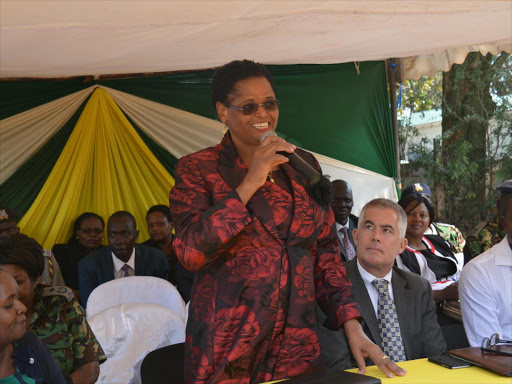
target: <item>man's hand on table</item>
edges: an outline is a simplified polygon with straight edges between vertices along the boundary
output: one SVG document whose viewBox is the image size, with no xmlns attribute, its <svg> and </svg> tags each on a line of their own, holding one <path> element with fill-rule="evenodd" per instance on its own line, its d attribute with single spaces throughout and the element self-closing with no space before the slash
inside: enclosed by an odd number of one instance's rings
<svg viewBox="0 0 512 384">
<path fill-rule="evenodd" d="M 395 375 L 404 376 L 407 371 L 391 361 L 391 359 L 382 352 L 382 350 L 367 337 L 357 319 L 350 319 L 344 325 L 344 329 L 347 336 L 352 354 L 354 357 L 358 366 L 358 374 L 364 374 L 366 368 L 365 359 L 367 356 L 374 362 L 385 375 L 391 378 Z"/>
</svg>

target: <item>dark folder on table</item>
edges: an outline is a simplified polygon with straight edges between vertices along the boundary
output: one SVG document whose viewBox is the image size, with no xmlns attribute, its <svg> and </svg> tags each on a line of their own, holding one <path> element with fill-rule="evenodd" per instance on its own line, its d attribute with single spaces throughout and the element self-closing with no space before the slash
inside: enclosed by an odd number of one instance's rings
<svg viewBox="0 0 512 384">
<path fill-rule="evenodd" d="M 380 384 L 381 380 L 375 377 L 362 375 L 350 372 L 331 370 L 323 370 L 317 372 L 292 378 L 283 382 L 283 384 Z"/>
<path fill-rule="evenodd" d="M 508 376 L 512 376 L 512 356 L 499 355 L 490 353 L 482 352 L 480 347 L 471 347 L 469 348 L 456 349 L 448 351 L 449 354 L 463 359 L 473 364 L 492 371 L 501 375 Z M 505 352 L 512 353 L 512 347 L 508 346 L 499 346 L 500 350 Z"/>
</svg>

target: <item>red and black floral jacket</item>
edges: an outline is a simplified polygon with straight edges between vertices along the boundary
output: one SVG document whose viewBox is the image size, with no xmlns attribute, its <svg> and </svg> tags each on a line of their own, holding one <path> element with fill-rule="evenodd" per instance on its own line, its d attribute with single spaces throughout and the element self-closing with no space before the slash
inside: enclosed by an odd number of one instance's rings
<svg viewBox="0 0 512 384">
<path fill-rule="evenodd" d="M 320 364 L 320 348 L 316 332 L 315 299 L 328 315 L 327 326 L 334 330 L 338 329 L 348 320 L 359 316 L 345 271 L 340 259 L 332 209 L 322 209 L 305 191 L 306 180 L 287 163 L 281 166 L 291 185 L 289 193 L 267 181 L 244 206 L 235 190 L 246 176 L 248 169 L 239 156 L 228 132 L 219 145 L 184 157 L 179 161 L 176 173 L 176 184 L 170 194 L 170 206 L 176 233 L 173 245 L 178 258 L 183 265 L 193 271 L 197 271 L 191 298 L 187 327 L 185 373 L 186 383 L 238 383 L 261 382 L 296 376 Z M 299 150 L 301 156 L 318 169 L 319 165 L 311 154 Z M 280 235 L 278 225 L 286 220 L 290 223 L 286 238 Z"/>
</svg>

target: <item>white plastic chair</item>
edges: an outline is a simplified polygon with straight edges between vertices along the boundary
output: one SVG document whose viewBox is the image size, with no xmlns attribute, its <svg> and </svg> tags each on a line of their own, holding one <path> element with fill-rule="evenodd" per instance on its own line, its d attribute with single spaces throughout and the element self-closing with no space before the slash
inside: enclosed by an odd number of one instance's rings
<svg viewBox="0 0 512 384">
<path fill-rule="evenodd" d="M 150 303 L 162 305 L 172 310 L 181 317 L 185 323 L 186 317 L 185 304 L 178 290 L 169 282 L 160 278 L 149 276 L 132 276 L 113 280 L 103 284 L 94 289 L 87 301 L 87 319 L 108 308 L 122 304 L 133 303 Z"/>
<path fill-rule="evenodd" d="M 187 303 L 185 307 L 185 327 L 188 321 L 189 313 L 190 301 L 188 302 Z"/>
<path fill-rule="evenodd" d="M 181 317 L 168 308 L 157 304 L 145 303 L 130 303 L 111 307 L 90 317 L 88 321 L 91 328 L 107 356 L 107 361 L 100 365 L 100 374 L 97 382 L 108 384 L 114 383 L 131 384 L 141 384 L 140 367 L 145 356 L 152 351 L 165 346 L 181 343 L 185 341 L 185 325 Z"/>
</svg>

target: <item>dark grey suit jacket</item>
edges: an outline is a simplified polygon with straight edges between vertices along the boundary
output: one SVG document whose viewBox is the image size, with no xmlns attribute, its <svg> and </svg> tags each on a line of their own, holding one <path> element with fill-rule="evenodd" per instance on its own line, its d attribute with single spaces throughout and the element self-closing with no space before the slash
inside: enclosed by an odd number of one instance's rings
<svg viewBox="0 0 512 384">
<path fill-rule="evenodd" d="M 110 247 L 105 247 L 92 253 L 85 257 L 79 262 L 78 267 L 80 293 L 82 306 L 86 308 L 87 301 L 89 296 L 96 287 L 104 283 L 115 279 L 114 272 L 114 266 Z M 153 276 L 168 280 L 169 272 L 169 266 L 166 254 L 158 249 L 138 244 L 135 244 L 135 276 Z"/>
<path fill-rule="evenodd" d="M 358 217 L 351 214 L 348 219 L 349 225 L 349 226 L 348 230 L 349 240 L 352 244 L 355 250 L 357 251 L 357 248 L 354 241 L 352 233 L 355 228 L 356 230 L 358 223 Z M 345 248 L 343 244 L 338 237 L 338 242 L 341 254 L 341 258 L 344 262 L 348 261 Z"/>
<path fill-rule="evenodd" d="M 394 267 L 392 277 L 393 295 L 399 321 L 402 338 L 407 360 L 429 357 L 443 353 L 447 347 L 437 320 L 436 311 L 432 290 L 429 282 L 420 276 Z M 366 335 L 382 349 L 382 342 L 379 331 L 377 319 L 369 296 L 366 287 L 357 267 L 357 257 L 345 264 L 348 277 L 352 284 L 352 292 L 360 311 L 362 319 L 361 324 Z M 325 365 L 330 368 L 343 370 L 357 365 L 351 354 L 344 331 L 332 331 L 320 325 L 319 330 L 319 338 Z M 317 307 L 317 311 L 319 318 L 319 324 L 323 324 L 326 315 Z M 367 364 L 372 364 L 371 360 L 367 359 Z"/>
</svg>

